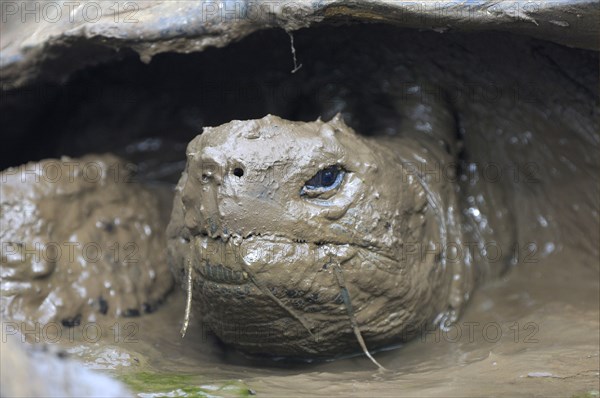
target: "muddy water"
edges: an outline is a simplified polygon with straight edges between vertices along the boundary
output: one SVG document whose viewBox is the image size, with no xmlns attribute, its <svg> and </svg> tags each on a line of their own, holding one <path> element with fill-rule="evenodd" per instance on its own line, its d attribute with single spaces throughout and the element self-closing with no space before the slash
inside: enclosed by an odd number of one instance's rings
<svg viewBox="0 0 600 398">
<path fill-rule="evenodd" d="M 377 360 L 391 372 L 382 374 L 365 357 L 358 357 L 316 364 L 285 364 L 273 361 L 259 361 L 246 358 L 221 346 L 194 321 L 184 340 L 178 333 L 183 316 L 184 299 L 181 294 L 175 296 L 158 312 L 130 323 L 122 322 L 115 328 L 105 330 L 107 338 L 96 344 L 74 344 L 67 350 L 85 361 L 87 366 L 117 375 L 149 372 L 156 378 L 164 377 L 167 381 L 162 386 L 131 384 L 142 391 L 172 391 L 185 386 L 203 386 L 207 389 L 220 388 L 236 380 L 236 390 L 216 392 L 216 395 L 238 395 L 250 388 L 260 396 L 309 393 L 313 395 L 352 394 L 363 396 L 486 396 L 490 395 L 531 396 L 567 396 L 597 390 L 599 377 L 598 310 L 598 269 L 573 263 L 567 249 L 561 255 L 516 269 L 508 276 L 477 291 L 460 322 L 447 332 L 429 331 L 402 347 L 376 355 Z M 173 374 L 190 375 L 185 378 L 171 381 Z"/>
</svg>

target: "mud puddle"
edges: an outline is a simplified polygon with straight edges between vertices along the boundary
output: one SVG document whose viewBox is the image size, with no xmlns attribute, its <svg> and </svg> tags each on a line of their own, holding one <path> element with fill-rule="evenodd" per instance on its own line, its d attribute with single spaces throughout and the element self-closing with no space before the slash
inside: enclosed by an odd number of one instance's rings
<svg viewBox="0 0 600 398">
<path fill-rule="evenodd" d="M 560 253 L 543 258 L 537 257 L 510 272 L 507 276 L 478 290 L 459 323 L 447 330 L 424 330 L 419 337 L 401 347 L 378 353 L 376 357 L 390 372 L 379 373 L 370 361 L 363 356 L 319 363 L 304 364 L 247 358 L 222 346 L 200 322 L 193 322 L 184 339 L 178 334 L 183 319 L 184 297 L 178 292 L 156 313 L 133 320 L 123 320 L 102 326 L 102 338 L 94 343 L 98 328 L 89 326 L 84 336 L 80 327 L 72 342 L 61 341 L 69 353 L 82 359 L 86 366 L 115 376 L 124 381 L 140 396 L 195 396 L 205 394 L 213 396 L 243 396 L 255 393 L 260 396 L 277 396 L 307 394 L 319 396 L 344 395 L 367 396 L 486 396 L 491 395 L 530 396 L 596 396 L 599 382 L 598 297 L 600 290 L 595 259 L 565 247 Z"/>
</svg>

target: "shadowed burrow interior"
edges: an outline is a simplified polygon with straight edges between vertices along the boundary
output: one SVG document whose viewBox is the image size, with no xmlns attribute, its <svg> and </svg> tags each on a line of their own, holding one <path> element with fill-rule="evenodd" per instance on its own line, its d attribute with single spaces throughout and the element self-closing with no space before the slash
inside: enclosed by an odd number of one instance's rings
<svg viewBox="0 0 600 398">
<path fill-rule="evenodd" d="M 329 119 L 340 111 L 348 124 L 362 134 L 395 134 L 400 127 L 397 92 L 428 80 L 423 92 L 425 96 L 446 96 L 459 119 L 465 102 L 478 102 L 484 108 L 507 112 L 507 101 L 499 102 L 496 98 L 512 96 L 508 106 L 516 108 L 522 103 L 532 104 L 550 90 L 559 93 L 562 89 L 559 83 L 547 80 L 539 71 L 554 69 L 577 87 L 580 92 L 566 92 L 561 97 L 565 104 L 576 104 L 579 95 L 594 97 L 598 86 L 598 54 L 512 34 L 491 32 L 463 33 L 420 31 L 375 24 L 340 26 L 321 25 L 294 32 L 294 45 L 299 69 L 293 73 L 294 63 L 289 35 L 281 29 L 261 31 L 224 48 L 212 48 L 200 53 L 184 54 L 166 53 L 155 56 L 149 64 L 142 63 L 134 51 L 121 51 L 120 59 L 74 72 L 66 82 L 57 85 L 52 78 L 52 71 L 61 68 L 56 62 L 29 85 L 2 93 L 0 111 L 4 139 L 1 148 L 0 169 L 50 157 L 79 156 L 88 153 L 112 152 L 139 164 L 141 173 L 151 179 L 175 182 L 185 165 L 185 145 L 206 126 L 214 126 L 236 119 L 259 118 L 269 113 L 293 120 Z M 78 53 L 71 50 L 61 62 L 67 62 Z"/>
</svg>

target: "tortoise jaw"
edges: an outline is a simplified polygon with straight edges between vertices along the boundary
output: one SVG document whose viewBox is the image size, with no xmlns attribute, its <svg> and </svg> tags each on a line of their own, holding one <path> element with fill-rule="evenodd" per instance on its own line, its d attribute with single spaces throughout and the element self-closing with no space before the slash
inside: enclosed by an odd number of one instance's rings
<svg viewBox="0 0 600 398">
<path fill-rule="evenodd" d="M 227 266 L 219 264 L 212 264 L 207 261 L 202 265 L 197 268 L 203 279 L 219 284 L 242 285 L 248 282 L 249 277 L 246 272 L 238 270 L 234 270 Z"/>
<path fill-rule="evenodd" d="M 190 259 L 194 281 L 189 283 L 189 291 L 194 290 L 194 298 L 204 322 L 224 342 L 249 353 L 299 357 L 321 357 L 353 352 L 361 349 L 370 356 L 368 349 L 378 346 L 364 340 L 373 336 L 363 338 L 353 304 L 365 302 L 365 293 L 348 292 L 364 259 L 372 257 L 358 253 L 364 249 L 350 244 L 301 242 L 283 236 L 255 234 L 244 238 L 233 236 L 225 239 L 198 234 L 190 243 L 192 255 Z M 342 275 L 342 268 L 351 274 Z M 294 332 L 291 339 L 290 330 Z M 191 312 L 191 297 L 189 303 Z"/>
</svg>

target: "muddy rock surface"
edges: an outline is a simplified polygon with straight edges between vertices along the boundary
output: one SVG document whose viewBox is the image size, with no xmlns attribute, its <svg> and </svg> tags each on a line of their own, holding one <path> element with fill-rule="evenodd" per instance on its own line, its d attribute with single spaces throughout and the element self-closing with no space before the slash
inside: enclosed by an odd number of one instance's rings
<svg viewBox="0 0 600 398">
<path fill-rule="evenodd" d="M 127 163 L 111 155 L 52 159 L 4 170 L 0 175 L 2 180 L 0 209 L 1 239 L 3 244 L 1 261 L 2 287 L 2 317 L 7 320 L 44 325 L 54 322 L 70 327 L 105 317 L 134 316 L 155 310 L 172 286 L 172 278 L 165 259 L 164 213 L 160 212 L 160 195 L 135 183 Z"/>
<path fill-rule="evenodd" d="M 81 366 L 81 362 L 65 358 L 65 353 L 56 349 L 43 346 L 35 347 L 23 344 L 22 335 L 12 335 L 8 336 L 3 333 L 0 345 L 2 351 L 1 360 L 2 372 L 0 372 L 0 392 L 3 397 L 115 397 L 128 397 L 132 396 L 125 386 L 109 377 L 95 373 Z"/>
<path fill-rule="evenodd" d="M 37 79 L 63 81 L 72 73 L 85 67 L 121 58 L 125 54 L 135 51 L 144 62 L 150 62 L 153 56 L 166 52 L 192 53 L 211 47 L 223 47 L 256 31 L 277 27 L 290 32 L 326 21 L 330 23 L 353 21 L 387 23 L 400 27 L 423 28 L 437 32 L 456 31 L 481 31 L 492 30 L 517 33 L 548 40 L 578 48 L 599 49 L 597 20 L 599 12 L 594 1 L 586 0 L 562 0 L 540 3 L 523 3 L 506 0 L 481 0 L 437 2 L 402 2 L 386 0 L 333 0 L 314 2 L 265 1 L 258 0 L 250 3 L 225 1 L 190 2 L 150 1 L 135 3 L 117 3 L 86 1 L 78 3 L 51 4 L 35 3 L 29 6 L 24 3 L 9 3 L 3 7 L 2 42 L 3 55 L 0 65 L 0 76 L 3 87 L 17 87 Z M 27 18 L 36 12 L 39 18 Z"/>
</svg>

